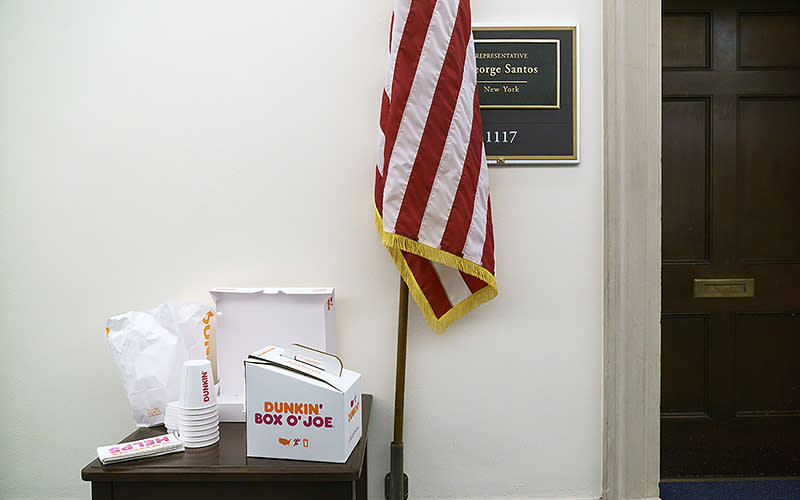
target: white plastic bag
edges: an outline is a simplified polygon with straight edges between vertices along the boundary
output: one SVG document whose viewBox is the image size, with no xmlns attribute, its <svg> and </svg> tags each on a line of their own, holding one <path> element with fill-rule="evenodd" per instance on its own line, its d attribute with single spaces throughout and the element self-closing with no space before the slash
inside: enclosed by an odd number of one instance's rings
<svg viewBox="0 0 800 500">
<path fill-rule="evenodd" d="M 209 342 L 213 330 L 212 311 L 208 306 L 197 304 L 162 304 L 151 310 L 140 312 L 133 311 L 107 319 L 106 333 L 130 403 L 134 419 L 138 427 L 148 427 L 163 423 L 167 402 L 178 400 L 181 371 L 184 362 L 193 359 L 207 359 Z"/>
</svg>

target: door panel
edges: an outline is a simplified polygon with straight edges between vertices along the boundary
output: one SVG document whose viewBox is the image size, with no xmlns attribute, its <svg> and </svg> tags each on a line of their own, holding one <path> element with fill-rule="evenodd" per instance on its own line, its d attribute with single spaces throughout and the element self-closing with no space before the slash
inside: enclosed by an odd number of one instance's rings
<svg viewBox="0 0 800 500">
<path fill-rule="evenodd" d="M 735 362 L 737 366 L 735 385 L 736 417 L 749 417 L 775 415 L 800 416 L 800 384 L 797 383 L 798 357 L 800 353 L 800 317 L 796 314 L 748 314 L 736 314 L 735 337 Z"/>
<path fill-rule="evenodd" d="M 662 188 L 665 195 L 662 207 L 662 258 L 668 262 L 707 262 L 709 258 L 708 209 L 710 205 L 708 185 L 710 158 L 710 97 L 688 97 L 680 99 L 665 99 L 662 109 L 663 123 Z"/>
<path fill-rule="evenodd" d="M 663 0 L 663 184 L 662 229 L 662 477 L 800 475 L 800 340 L 800 55 L 800 12 L 796 1 L 780 0 Z M 699 278 L 754 278 L 754 296 L 743 298 L 695 298 L 694 281 Z"/>
<path fill-rule="evenodd" d="M 797 198 L 800 193 L 800 163 L 784 160 L 800 157 L 800 98 L 756 97 L 740 97 L 737 104 L 738 124 L 739 166 L 738 170 L 739 202 L 738 206 L 739 224 L 739 243 L 737 257 L 741 262 L 769 262 L 796 261 L 800 255 L 800 211 L 796 210 Z M 769 192 L 768 198 L 762 195 Z"/>
<path fill-rule="evenodd" d="M 800 68 L 800 54 L 792 44 L 800 37 L 800 15 L 789 12 L 754 11 L 739 13 L 739 57 L 738 62 L 741 69 L 769 68 L 774 69 Z"/>
<path fill-rule="evenodd" d="M 664 12 L 662 19 L 662 37 L 671 40 L 681 40 L 681 43 L 672 43 L 663 47 L 662 64 L 665 69 L 705 69 L 710 68 L 711 56 L 711 18 L 709 12 L 668 13 Z"/>
<path fill-rule="evenodd" d="M 706 418 L 710 415 L 709 402 L 709 382 L 708 363 L 710 339 L 710 315 L 665 315 L 662 319 L 662 370 L 665 375 L 661 388 L 661 412 L 674 417 L 687 416 Z"/>
</svg>

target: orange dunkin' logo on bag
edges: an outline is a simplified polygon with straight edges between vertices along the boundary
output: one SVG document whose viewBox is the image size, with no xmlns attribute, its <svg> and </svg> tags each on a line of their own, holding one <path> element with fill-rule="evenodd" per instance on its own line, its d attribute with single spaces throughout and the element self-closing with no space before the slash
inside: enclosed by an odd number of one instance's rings
<svg viewBox="0 0 800 500">
<path fill-rule="evenodd" d="M 210 318 L 215 315 L 209 310 L 206 315 L 202 321 L 205 325 L 203 332 L 204 338 L 205 339 L 204 344 L 206 348 L 206 357 L 208 358 L 210 354 L 210 331 L 211 327 L 210 322 Z"/>
</svg>

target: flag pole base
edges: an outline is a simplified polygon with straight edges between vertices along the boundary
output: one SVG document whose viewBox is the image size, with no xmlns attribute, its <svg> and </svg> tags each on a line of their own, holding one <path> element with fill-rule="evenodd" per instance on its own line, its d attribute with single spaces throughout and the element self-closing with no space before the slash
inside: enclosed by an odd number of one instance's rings
<svg viewBox="0 0 800 500">
<path fill-rule="evenodd" d="M 408 500 L 408 477 L 403 471 L 403 443 L 397 444 L 393 442 L 390 446 L 390 471 L 385 478 L 385 500 Z"/>
</svg>

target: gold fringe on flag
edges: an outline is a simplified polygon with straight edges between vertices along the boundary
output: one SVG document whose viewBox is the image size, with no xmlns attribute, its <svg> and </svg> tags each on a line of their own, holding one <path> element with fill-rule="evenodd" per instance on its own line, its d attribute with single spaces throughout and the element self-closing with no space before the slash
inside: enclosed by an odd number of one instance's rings
<svg viewBox="0 0 800 500">
<path fill-rule="evenodd" d="M 431 329 L 437 334 L 441 334 L 458 319 L 479 305 L 492 299 L 497 296 L 498 291 L 495 277 L 487 270 L 478 264 L 440 249 L 434 248 L 406 237 L 384 231 L 382 219 L 376 207 L 374 221 L 382 242 L 386 247 L 394 261 L 413 298 L 420 308 L 426 321 Z M 402 254 L 405 251 L 458 270 L 482 280 L 487 285 L 452 307 L 443 317 L 437 318 L 429 302 L 415 279 L 411 270 Z"/>
</svg>

